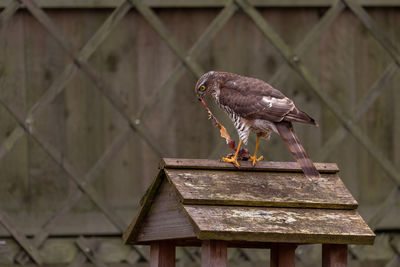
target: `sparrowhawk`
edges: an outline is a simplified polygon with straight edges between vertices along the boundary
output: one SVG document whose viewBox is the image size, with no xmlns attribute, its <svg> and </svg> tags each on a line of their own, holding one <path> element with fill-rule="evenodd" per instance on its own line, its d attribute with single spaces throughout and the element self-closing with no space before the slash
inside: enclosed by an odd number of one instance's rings
<svg viewBox="0 0 400 267">
<path fill-rule="evenodd" d="M 200 100 L 205 96 L 211 95 L 219 107 L 223 109 L 233 122 L 239 136 L 239 143 L 234 156 L 230 158 L 225 157 L 221 159 L 239 166 L 237 159 L 239 150 L 242 143 L 247 144 L 248 139 L 250 132 L 255 133 L 257 138 L 254 156 L 250 156 L 253 165 L 264 157 L 257 158 L 257 151 L 259 144 L 260 138 L 268 140 L 272 132 L 274 132 L 281 136 L 285 143 L 305 174 L 309 178 L 314 178 L 319 177 L 319 173 L 305 151 L 294 131 L 292 122 L 298 122 L 317 125 L 314 119 L 302 111 L 296 108 L 294 102 L 279 91 L 267 83 L 259 79 L 242 76 L 236 74 L 225 72 L 210 71 L 201 76 L 197 82 L 195 88 L 196 94 Z"/>
</svg>

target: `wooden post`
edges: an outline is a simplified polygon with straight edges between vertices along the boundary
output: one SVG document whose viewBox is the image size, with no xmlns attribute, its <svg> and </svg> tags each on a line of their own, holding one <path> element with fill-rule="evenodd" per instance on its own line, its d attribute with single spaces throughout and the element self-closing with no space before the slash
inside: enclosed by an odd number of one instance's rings
<svg viewBox="0 0 400 267">
<path fill-rule="evenodd" d="M 347 266 L 347 245 L 343 244 L 323 244 L 322 247 L 322 266 L 325 267 L 343 267 Z"/>
<path fill-rule="evenodd" d="M 206 240 L 202 241 L 202 267 L 226 267 L 227 263 L 227 245 L 225 241 L 215 240 Z"/>
<path fill-rule="evenodd" d="M 297 246 L 298 245 L 292 244 L 280 243 L 278 244 L 273 244 L 271 248 L 270 259 L 271 264 L 269 265 L 272 267 L 294 267 L 295 265 L 295 250 Z"/>
<path fill-rule="evenodd" d="M 175 244 L 169 241 L 159 241 L 152 243 L 150 249 L 150 267 L 171 267 L 175 266 Z"/>
</svg>

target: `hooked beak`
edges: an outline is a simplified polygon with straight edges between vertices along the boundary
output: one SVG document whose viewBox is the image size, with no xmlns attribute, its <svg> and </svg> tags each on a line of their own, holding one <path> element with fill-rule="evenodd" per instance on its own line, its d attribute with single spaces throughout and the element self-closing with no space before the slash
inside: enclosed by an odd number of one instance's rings
<svg viewBox="0 0 400 267">
<path fill-rule="evenodd" d="M 196 95 L 199 101 L 203 100 L 202 99 L 202 97 L 203 93 L 198 91 L 197 93 L 196 91 Z"/>
</svg>

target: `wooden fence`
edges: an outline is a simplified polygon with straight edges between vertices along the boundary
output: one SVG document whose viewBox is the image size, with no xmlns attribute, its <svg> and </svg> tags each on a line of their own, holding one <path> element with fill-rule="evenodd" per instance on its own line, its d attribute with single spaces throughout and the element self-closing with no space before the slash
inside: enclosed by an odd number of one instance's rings
<svg viewBox="0 0 400 267">
<path fill-rule="evenodd" d="M 374 248 L 352 247 L 351 252 L 353 266 L 366 263 L 393 266 L 400 262 L 399 216 L 400 156 L 400 94 L 398 89 L 400 60 L 400 1 L 390 0 L 305 0 L 293 1 L 229 0 L 225 1 L 87 0 L 76 1 L 20 0 L 0 0 L 0 186 L 0 265 L 59 264 L 69 266 L 146 265 L 148 251 L 142 247 L 125 247 L 120 244 L 120 236 L 136 212 L 140 198 L 156 173 L 159 157 L 217 158 L 229 151 L 194 96 L 194 84 L 200 75 L 210 69 L 230 71 L 265 79 L 295 100 L 296 104 L 318 120 L 320 128 L 297 125 L 297 131 L 314 161 L 338 162 L 345 183 L 359 202 L 361 214 L 379 234 Z M 263 250 L 231 249 L 228 255 L 232 264 L 253 266 L 266 264 L 268 254 Z M 261 152 L 267 160 L 293 160 L 278 137 L 261 144 Z M 310 246 L 296 253 L 299 266 L 311 266 L 319 261 L 317 247 Z M 196 249 L 180 248 L 177 256 L 180 266 L 199 265 L 199 255 Z M 232 132 L 232 126 L 225 115 L 216 110 L 217 117 Z M 255 146 L 252 138 L 249 147 Z"/>
</svg>

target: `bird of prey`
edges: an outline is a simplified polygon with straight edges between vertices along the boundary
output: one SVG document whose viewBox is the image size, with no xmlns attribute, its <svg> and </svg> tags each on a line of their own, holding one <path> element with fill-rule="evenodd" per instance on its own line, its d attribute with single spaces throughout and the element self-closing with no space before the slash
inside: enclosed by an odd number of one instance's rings
<svg viewBox="0 0 400 267">
<path fill-rule="evenodd" d="M 211 95 L 219 107 L 225 111 L 232 121 L 238 133 L 239 139 L 239 143 L 234 156 L 230 158 L 222 157 L 223 161 L 232 163 L 239 167 L 240 166 L 237 160 L 239 150 L 243 142 L 246 146 L 250 132 L 255 133 L 257 137 L 256 145 L 254 155 L 250 156 L 253 166 L 264 157 L 257 158 L 257 151 L 259 144 L 260 138 L 268 140 L 272 132 L 274 132 L 281 136 L 290 151 L 300 166 L 307 178 L 316 178 L 320 176 L 316 168 L 304 149 L 294 131 L 292 122 L 297 122 L 310 124 L 318 126 L 314 119 L 302 111 L 296 108 L 293 101 L 264 81 L 257 79 L 226 72 L 209 71 L 200 77 L 196 84 L 195 89 L 197 97 L 201 100 L 206 96 Z"/>
</svg>

